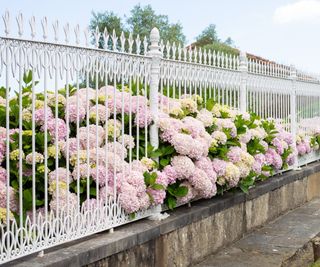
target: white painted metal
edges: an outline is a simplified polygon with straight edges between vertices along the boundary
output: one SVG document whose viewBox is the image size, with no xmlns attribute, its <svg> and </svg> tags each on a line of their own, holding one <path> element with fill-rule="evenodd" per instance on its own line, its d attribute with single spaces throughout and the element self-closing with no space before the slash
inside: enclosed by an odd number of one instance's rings
<svg viewBox="0 0 320 267">
<path fill-rule="evenodd" d="M 52 41 L 48 40 L 50 35 L 47 19 L 41 20 L 42 33 L 37 35 L 36 19 L 32 17 L 29 22 L 30 28 L 30 38 L 24 38 L 24 20 L 22 14 L 17 16 L 18 36 L 11 32 L 10 14 L 6 12 L 3 17 L 4 25 L 4 37 L 0 37 L 0 82 L 6 85 L 6 99 L 2 105 L 10 107 L 9 99 L 14 97 L 14 91 L 20 92 L 18 99 L 20 114 L 31 114 L 31 137 L 30 145 L 32 160 L 30 164 L 31 204 L 31 215 L 25 220 L 16 221 L 9 216 L 9 211 L 13 208 L 11 200 L 13 191 L 9 190 L 12 179 L 16 179 L 19 196 L 17 208 L 22 215 L 25 204 L 22 195 L 25 187 L 24 156 L 20 152 L 16 155 L 19 170 L 15 178 L 10 172 L 12 149 L 9 142 L 5 143 L 6 176 L 5 204 L 6 214 L 4 223 L 0 224 L 0 264 L 43 249 L 124 224 L 132 220 L 121 207 L 117 187 L 117 174 L 127 170 L 131 173 L 135 159 L 148 155 L 147 147 L 149 142 L 155 149 L 159 145 L 157 122 L 160 111 L 168 107 L 163 96 L 179 99 L 186 95 L 199 94 L 205 102 L 210 98 L 221 104 L 226 104 L 236 109 L 251 111 L 264 118 L 274 117 L 295 136 L 302 132 L 314 132 L 320 121 L 320 83 L 319 76 L 296 70 L 292 67 L 272 62 L 263 62 L 250 58 L 243 53 L 238 56 L 192 47 L 186 48 L 179 44 L 162 43 L 158 29 L 151 30 L 150 38 L 122 34 L 118 37 L 115 31 L 101 33 L 98 28 L 94 32 L 94 45 L 90 44 L 88 28 L 82 35 L 78 24 L 73 30 L 69 24 L 62 27 L 57 21 L 53 23 Z M 42 166 L 43 170 L 43 183 L 39 184 L 36 174 L 39 166 L 36 158 L 37 128 L 39 104 L 43 105 L 44 118 L 42 128 L 44 141 Z M 31 69 L 33 73 L 30 92 L 31 110 L 23 109 L 23 73 Z M 66 163 L 66 177 L 60 177 L 57 171 L 52 179 L 47 167 L 54 163 L 56 169 L 60 167 L 59 154 L 65 152 Z M 91 172 L 95 173 L 96 192 L 96 205 L 79 205 L 82 200 L 89 202 L 92 197 L 89 188 Z M 21 152 L 25 118 L 19 115 L 18 125 L 14 127 L 18 133 L 18 144 Z M 6 109 L 6 126 L 4 139 L 9 141 L 13 130 L 8 107 Z M 159 206 L 137 212 L 135 220 L 159 212 Z M 302 165 L 320 158 L 317 152 L 299 158 L 298 165 Z M 37 213 L 37 194 L 39 187 L 43 189 L 44 209 Z M 110 174 L 110 186 L 101 186 L 105 181 L 97 166 L 106 168 Z M 130 147 L 125 151 L 125 133 L 136 138 L 135 148 Z M 65 101 L 65 125 L 61 126 L 59 103 Z M 124 159 L 127 152 L 126 161 L 118 162 L 115 155 L 118 151 L 116 146 L 122 148 L 119 157 Z M 65 178 L 66 188 L 57 186 L 52 189 L 49 183 L 59 184 Z M 133 122 L 135 116 L 145 123 L 141 128 Z M 67 133 L 65 139 L 60 140 L 62 126 Z M 148 128 L 149 111 L 154 122 Z M 38 87 L 42 87 L 43 97 L 40 102 Z M 100 110 L 97 102 L 110 107 Z M 55 209 L 51 207 L 54 193 L 56 198 Z M 86 187 L 86 196 L 80 194 L 82 187 Z M 69 137 L 69 131 L 74 131 L 77 137 Z M 104 133 L 112 128 L 120 131 L 113 130 L 110 135 Z M 64 89 L 65 96 L 61 97 L 60 87 Z M 72 181 L 74 188 L 75 194 L 70 191 Z M 99 128 L 105 135 L 100 139 Z M 125 126 L 125 120 L 129 120 L 129 127 Z M 53 153 L 53 162 L 49 157 L 49 153 Z M 98 118 L 104 119 L 99 125 Z M 133 93 L 125 95 L 126 90 Z M 60 37 L 61 28 L 64 35 Z"/>
</svg>

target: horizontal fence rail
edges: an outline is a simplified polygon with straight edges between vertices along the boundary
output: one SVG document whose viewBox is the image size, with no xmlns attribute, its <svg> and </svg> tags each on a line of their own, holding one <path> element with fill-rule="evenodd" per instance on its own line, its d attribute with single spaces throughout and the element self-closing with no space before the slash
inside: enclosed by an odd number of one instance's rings
<svg viewBox="0 0 320 267">
<path fill-rule="evenodd" d="M 273 119 L 287 132 L 292 134 L 297 151 L 294 168 L 320 159 L 320 155 L 317 150 L 311 151 L 306 143 L 314 142 L 308 137 L 320 134 L 318 126 L 320 121 L 320 83 L 319 76 L 302 72 L 293 67 L 270 62 L 262 62 L 249 58 L 244 52 L 237 56 L 167 43 L 163 44 L 157 29 L 153 29 L 149 37 L 117 35 L 113 32 L 93 32 L 93 45 L 88 30 L 84 31 L 84 45 L 81 41 L 79 25 L 72 29 L 68 24 L 62 27 L 63 37 L 60 42 L 58 21 L 53 24 L 53 31 L 50 35 L 47 19 L 41 21 L 42 39 L 36 39 L 36 22 L 34 16 L 29 20 L 31 39 L 24 38 L 23 17 L 20 13 L 17 18 L 18 33 L 16 37 L 11 31 L 11 21 L 8 11 L 3 17 L 5 34 L 0 40 L 0 126 L 0 264 L 60 244 L 159 213 L 162 206 L 156 200 L 166 194 L 163 186 L 153 181 L 152 170 L 164 163 L 158 160 L 157 150 L 160 142 L 160 120 L 169 116 L 178 118 L 182 109 L 181 102 L 192 97 L 200 109 L 208 106 L 212 100 L 223 108 L 227 105 L 235 112 L 253 112 L 263 120 Z"/>
</svg>

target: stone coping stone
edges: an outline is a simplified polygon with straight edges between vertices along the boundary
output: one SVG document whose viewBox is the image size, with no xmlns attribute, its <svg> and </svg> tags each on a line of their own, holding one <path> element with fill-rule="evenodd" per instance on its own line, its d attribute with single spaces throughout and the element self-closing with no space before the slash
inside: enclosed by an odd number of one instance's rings
<svg viewBox="0 0 320 267">
<path fill-rule="evenodd" d="M 256 183 L 256 186 L 250 189 L 248 194 L 239 191 L 235 192 L 227 192 L 221 196 L 206 200 L 200 200 L 193 202 L 191 207 L 183 206 L 179 207 L 173 211 L 169 211 L 170 216 L 166 219 L 162 221 L 152 221 L 145 219 L 131 223 L 116 228 L 112 234 L 106 231 L 73 241 L 45 250 L 44 254 L 41 258 L 35 253 L 8 263 L 3 265 L 4 266 L 30 267 L 47 266 L 57 267 L 62 266 L 83 266 L 100 260 L 133 247 L 144 243 L 183 227 L 194 222 L 199 221 L 212 215 L 241 203 L 252 200 L 258 197 L 285 185 L 309 176 L 314 173 L 320 172 L 320 163 L 316 162 L 304 167 L 300 170 L 293 170 L 284 172 L 264 181 Z"/>
</svg>

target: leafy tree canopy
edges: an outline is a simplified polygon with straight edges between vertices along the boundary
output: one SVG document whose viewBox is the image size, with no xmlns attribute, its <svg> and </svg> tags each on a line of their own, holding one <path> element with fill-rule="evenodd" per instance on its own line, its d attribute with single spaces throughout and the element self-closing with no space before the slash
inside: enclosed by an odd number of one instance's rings
<svg viewBox="0 0 320 267">
<path fill-rule="evenodd" d="M 112 12 L 107 11 L 103 12 L 92 13 L 92 17 L 90 21 L 90 29 L 93 33 L 98 25 L 100 32 L 103 32 L 104 28 L 107 28 L 108 32 L 111 34 L 114 28 L 117 35 L 119 37 L 122 31 L 123 31 L 127 37 L 131 31 L 133 33 L 133 37 L 135 37 L 139 34 L 141 41 L 145 36 L 149 36 L 150 33 L 153 27 L 157 27 L 159 29 L 161 38 L 165 44 L 168 40 L 171 44 L 173 42 L 185 44 L 186 39 L 183 33 L 183 29 L 181 23 L 170 23 L 168 16 L 164 15 L 158 14 L 154 11 L 150 5 L 142 6 L 139 4 L 134 6 L 129 15 L 122 18 Z M 102 40 L 100 40 L 100 46 L 104 46 Z"/>
<path fill-rule="evenodd" d="M 234 44 L 233 40 L 229 37 L 224 41 L 223 41 L 219 38 L 216 30 L 216 26 L 214 24 L 210 24 L 208 27 L 203 30 L 201 34 L 197 36 L 196 41 L 193 45 L 194 46 L 212 50 L 219 51 L 230 54 L 239 54 L 238 50 L 234 48 Z"/>
</svg>

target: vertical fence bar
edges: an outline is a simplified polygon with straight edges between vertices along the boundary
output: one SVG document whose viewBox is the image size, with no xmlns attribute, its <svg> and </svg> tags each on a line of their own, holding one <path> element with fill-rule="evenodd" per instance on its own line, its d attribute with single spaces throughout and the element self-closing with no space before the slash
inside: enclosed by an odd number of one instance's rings
<svg viewBox="0 0 320 267">
<path fill-rule="evenodd" d="M 152 125 L 150 125 L 150 132 L 149 130 L 150 138 L 150 142 L 154 149 L 157 149 L 159 145 L 159 136 L 157 122 L 158 124 L 159 104 L 159 99 L 158 95 L 160 78 L 160 72 L 161 60 L 163 56 L 162 51 L 161 53 L 159 44 L 160 38 L 159 30 L 156 28 L 152 28 L 150 35 L 150 43 L 149 50 L 147 54 L 148 56 L 152 57 L 152 60 L 150 74 L 150 97 L 149 95 L 150 103 L 150 110 L 153 121 Z M 154 214 L 151 217 L 151 219 L 159 219 L 162 217 L 161 212 L 161 205 L 158 205 L 155 210 Z M 169 92 L 169 80 L 168 82 L 168 94 Z M 158 161 L 158 158 L 153 159 Z"/>
<path fill-rule="evenodd" d="M 292 64 L 290 67 L 290 78 L 292 82 L 290 96 L 290 130 L 293 137 L 293 141 L 295 145 L 296 144 L 297 126 L 296 106 L 296 86 L 297 76 L 297 72 L 294 66 Z M 298 168 L 298 154 L 297 156 L 296 154 L 294 163 L 293 168 L 296 169 Z"/>
<path fill-rule="evenodd" d="M 248 68 L 248 62 L 247 58 L 246 53 L 241 51 L 240 54 L 240 64 L 239 69 L 241 73 L 240 90 L 240 111 L 243 112 L 247 111 L 247 86 Z"/>
<path fill-rule="evenodd" d="M 159 144 L 158 129 L 157 124 L 159 107 L 158 103 L 159 101 L 158 96 L 158 92 L 160 76 L 160 65 L 161 59 L 163 55 L 161 51 L 159 46 L 160 36 L 158 28 L 153 28 L 150 35 L 150 43 L 149 50 L 147 54 L 148 56 L 152 57 L 151 71 L 150 76 L 150 105 L 151 115 L 154 123 L 150 127 L 150 143 L 154 148 L 158 148 Z"/>
</svg>

